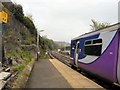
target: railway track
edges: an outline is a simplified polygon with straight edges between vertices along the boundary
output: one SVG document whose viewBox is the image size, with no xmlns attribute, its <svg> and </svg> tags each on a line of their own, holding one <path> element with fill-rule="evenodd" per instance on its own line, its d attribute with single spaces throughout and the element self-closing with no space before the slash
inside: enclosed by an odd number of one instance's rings
<svg viewBox="0 0 120 90">
<path fill-rule="evenodd" d="M 96 75 L 92 75 L 89 73 L 84 71 L 80 72 L 82 71 L 76 68 L 72 68 L 83 75 L 88 78 L 95 82 L 101 86 L 108 90 L 116 90 L 120 89 L 120 86 L 118 86 L 114 84 L 108 82 L 102 79 L 95 76 Z M 60 61 L 67 65 L 67 66 L 71 67 L 71 65 L 69 63 L 70 57 L 68 56 L 66 56 L 57 52 L 53 51 L 48 53 L 49 57 L 53 59 L 54 58 L 55 58 Z"/>
<path fill-rule="evenodd" d="M 69 59 L 69 57 L 59 53 L 55 52 L 50 52 L 49 54 L 50 58 L 53 58 L 51 59 L 55 58 L 62 62 L 70 67 L 72 66 L 69 64 L 70 57 Z"/>
</svg>

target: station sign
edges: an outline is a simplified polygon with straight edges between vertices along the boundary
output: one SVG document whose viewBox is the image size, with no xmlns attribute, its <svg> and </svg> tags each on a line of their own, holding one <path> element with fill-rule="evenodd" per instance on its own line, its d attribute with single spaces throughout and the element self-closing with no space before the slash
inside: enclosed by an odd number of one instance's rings
<svg viewBox="0 0 120 90">
<path fill-rule="evenodd" d="M 1 13 L 0 11 L 0 23 L 3 23 L 1 22 L 6 23 L 8 22 L 8 14 L 6 12 L 2 11 Z"/>
<path fill-rule="evenodd" d="M 0 11 L 0 23 L 2 23 L 2 15 Z"/>
</svg>

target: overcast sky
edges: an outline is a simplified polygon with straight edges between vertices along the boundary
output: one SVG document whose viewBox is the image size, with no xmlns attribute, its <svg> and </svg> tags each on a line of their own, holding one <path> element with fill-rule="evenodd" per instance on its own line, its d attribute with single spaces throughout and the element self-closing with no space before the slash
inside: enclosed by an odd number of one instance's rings
<svg viewBox="0 0 120 90">
<path fill-rule="evenodd" d="M 30 14 L 33 16 L 34 22 L 38 30 L 44 30 L 44 32 L 40 32 L 42 36 L 46 35 L 47 37 L 56 41 L 63 41 L 70 42 L 71 39 L 85 33 L 89 32 L 90 30 L 91 19 L 93 19 L 99 22 L 107 22 L 111 24 L 114 24 L 118 22 L 118 1 L 120 0 L 11 0 L 14 2 L 23 6 L 24 13 L 26 14 Z"/>
</svg>

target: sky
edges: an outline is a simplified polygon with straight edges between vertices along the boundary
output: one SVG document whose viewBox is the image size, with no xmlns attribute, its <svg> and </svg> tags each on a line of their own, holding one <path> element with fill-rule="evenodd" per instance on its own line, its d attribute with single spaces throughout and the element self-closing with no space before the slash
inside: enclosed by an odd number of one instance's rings
<svg viewBox="0 0 120 90">
<path fill-rule="evenodd" d="M 120 0 L 11 0 L 15 3 L 20 4 L 23 6 L 24 14 L 26 15 L 31 14 L 34 21 L 36 28 L 37 26 L 38 31 L 43 30 L 45 30 L 39 34 L 42 36 L 47 36 L 47 38 L 52 39 L 55 41 L 61 41 L 70 42 L 72 38 L 74 38 L 88 32 L 90 32 L 90 25 L 92 24 L 91 19 L 94 19 L 95 21 L 102 22 L 107 22 L 111 24 L 114 24 L 118 22 L 118 1 Z"/>
</svg>

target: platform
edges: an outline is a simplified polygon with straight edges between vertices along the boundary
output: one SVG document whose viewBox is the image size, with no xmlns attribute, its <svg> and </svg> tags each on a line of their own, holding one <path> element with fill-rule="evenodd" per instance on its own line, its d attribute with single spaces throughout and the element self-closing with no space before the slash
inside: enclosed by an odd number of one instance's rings
<svg viewBox="0 0 120 90">
<path fill-rule="evenodd" d="M 104 87 L 102 87 L 91 80 L 87 78 L 81 74 L 72 69 L 66 65 L 56 59 L 49 59 L 50 61 L 61 74 L 67 81 L 72 87 L 73 88 L 94 88 L 101 89 Z"/>
<path fill-rule="evenodd" d="M 103 90 L 101 86 L 100 86 L 94 82 L 90 80 L 74 70 L 69 67 L 56 59 L 48 59 L 50 60 L 46 59 L 48 60 L 42 60 L 36 61 L 30 76 L 26 86 L 26 88 L 93 88 L 91 89 L 96 88 L 101 90 L 101 89 Z"/>
</svg>

